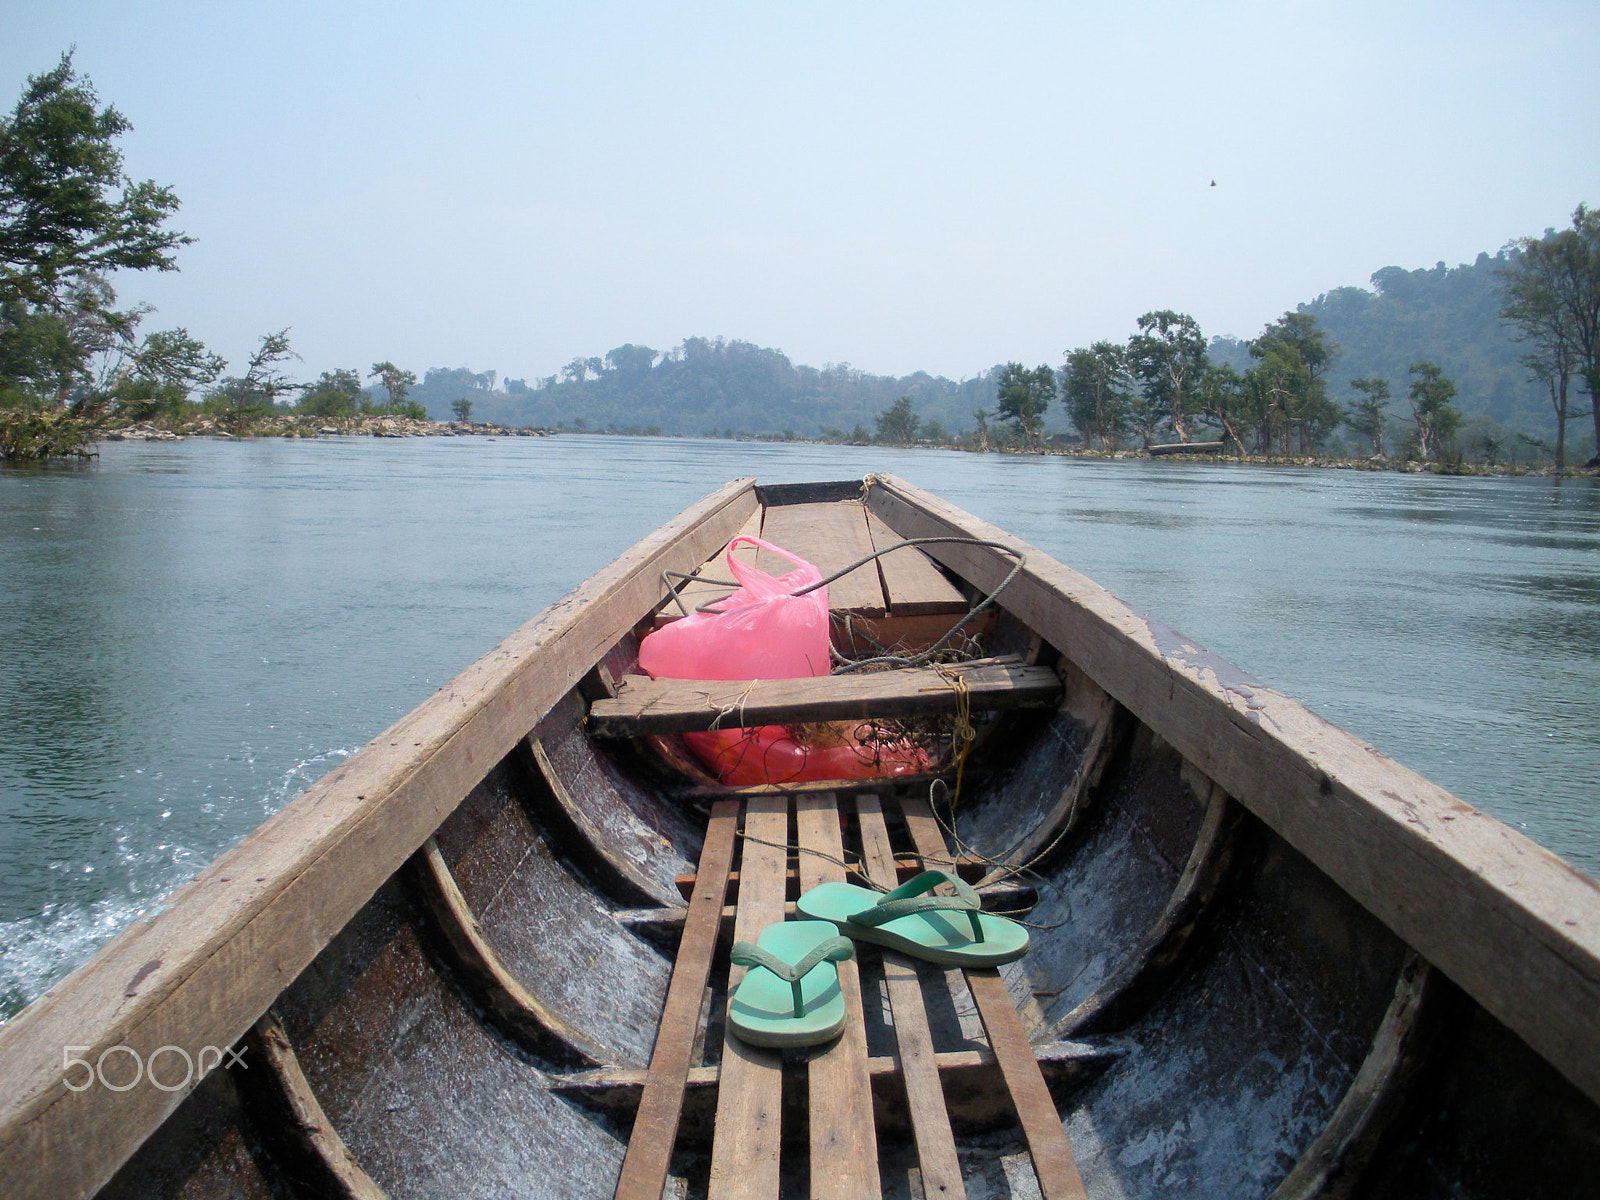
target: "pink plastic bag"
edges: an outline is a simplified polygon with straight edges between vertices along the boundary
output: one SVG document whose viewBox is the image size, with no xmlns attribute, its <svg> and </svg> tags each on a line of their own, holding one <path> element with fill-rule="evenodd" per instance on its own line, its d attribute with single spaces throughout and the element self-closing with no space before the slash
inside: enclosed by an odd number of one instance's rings
<svg viewBox="0 0 1600 1200">
<path fill-rule="evenodd" d="M 653 677 L 713 680 L 776 679 L 826 675 L 830 667 L 826 587 L 798 596 L 793 593 L 821 580 L 820 571 L 813 565 L 761 539 L 741 535 L 728 545 L 727 562 L 740 590 L 710 607 L 717 611 L 696 612 L 654 630 L 640 644 L 639 667 Z M 788 726 L 774 725 L 684 733 L 687 747 L 728 786 L 895 775 L 927 769 L 927 755 L 912 746 L 868 749 L 857 743 L 851 722 L 811 728 L 802 742 Z M 796 569 L 776 578 L 733 557 L 733 549 L 742 542 L 764 548 L 795 564 Z"/>
<path fill-rule="evenodd" d="M 639 667 L 652 677 L 712 680 L 774 679 L 826 675 L 829 669 L 827 590 L 824 586 L 799 597 L 792 593 L 818 582 L 822 575 L 813 565 L 761 539 L 741 535 L 728 544 L 727 563 L 740 589 L 712 607 L 718 611 L 696 611 L 647 635 L 640 646 Z M 796 569 L 776 578 L 733 557 L 739 544 L 752 544 L 795 564 Z"/>
</svg>

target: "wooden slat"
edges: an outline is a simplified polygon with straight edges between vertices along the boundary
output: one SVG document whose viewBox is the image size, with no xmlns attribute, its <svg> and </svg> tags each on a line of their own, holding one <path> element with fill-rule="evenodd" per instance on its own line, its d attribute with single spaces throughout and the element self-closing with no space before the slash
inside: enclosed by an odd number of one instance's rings
<svg viewBox="0 0 1600 1200">
<path fill-rule="evenodd" d="M 649 1068 L 615 1193 L 617 1200 L 661 1200 L 682 1109 L 683 1095 L 691 1065 L 692 1049 L 717 938 L 727 879 L 732 866 L 738 810 L 737 801 L 720 801 L 713 805 L 691 900 Z"/>
<path fill-rule="evenodd" d="M 892 1012 L 903 1081 L 921 1170 L 923 1195 L 961 1200 L 965 1192 L 917 971 L 911 961 L 893 950 L 883 949 L 881 955 Z M 863 857 L 869 877 L 883 887 L 893 887 L 896 879 L 892 847 L 877 796 L 863 795 L 857 798 Z"/>
<path fill-rule="evenodd" d="M 1600 1101 L 1600 1038 L 1594 1037 L 1594 1014 L 1600 1010 L 1600 886 L 1541 847 L 1151 619 L 1041 552 L 900 479 L 877 475 L 869 491 L 868 506 L 904 537 L 954 533 L 1002 541 L 1029 554 L 1027 565 L 999 602 L 1072 658 L 1084 672 L 1282 837 L 1596 1101 Z M 1004 555 L 975 547 L 935 546 L 928 551 L 980 587 L 993 587 L 1013 563 Z"/>
<path fill-rule="evenodd" d="M 960 614 L 968 609 L 969 603 L 958 588 L 918 548 L 906 547 L 881 556 L 878 561 L 890 613 L 899 617 L 930 614 Z M 868 509 L 867 527 L 874 550 L 880 550 L 904 540 Z"/>
<path fill-rule="evenodd" d="M 627 676 L 616 697 L 594 701 L 588 718 L 592 734 L 602 737 L 635 737 L 713 728 L 875 718 L 890 719 L 956 711 L 960 696 L 950 676 L 962 679 L 972 712 L 1054 705 L 1061 693 L 1060 679 L 1050 667 L 995 663 L 967 663 L 939 669 L 920 668 L 791 679 L 732 681 L 689 680 Z"/>
<path fill-rule="evenodd" d="M 967 983 L 994 1055 L 1000 1065 L 1027 1144 L 1043 1200 L 1086 1200 L 1086 1193 L 1061 1121 L 1012 1001 L 996 969 L 966 970 Z M 925 799 L 910 799 L 902 802 L 902 811 L 915 848 L 924 859 L 941 860 L 949 857 L 943 834 Z"/>
<path fill-rule="evenodd" d="M 814 1055 L 808 1065 L 810 1162 L 810 1196 L 815 1200 L 855 1200 L 877 1194 L 879 1187 L 877 1148 L 858 966 L 854 959 L 838 964 L 839 984 L 848 1017 L 841 1038 Z M 826 882 L 844 881 L 843 850 L 836 796 L 806 795 L 796 800 L 800 887 L 803 892 Z M 805 853 L 809 848 L 829 857 Z"/>
<path fill-rule="evenodd" d="M 476 784 L 658 599 L 663 566 L 691 568 L 728 540 L 756 506 L 752 483 L 746 479 L 725 486 L 619 556 L 613 563 L 522 627 L 340 766 L 332 770 L 173 895 L 159 915 L 130 926 L 70 978 L 0 1029 L 0 1174 L 14 1200 L 91 1196 L 183 1099 L 188 1090 L 68 1088 L 62 1070 L 62 1046 L 82 1046 L 89 1062 L 115 1044 L 147 1060 L 161 1046 L 231 1046 Z"/>
<path fill-rule="evenodd" d="M 750 1046 L 728 1032 L 724 1036 L 708 1200 L 754 1200 L 778 1196 L 782 1057 L 781 1051 Z M 745 817 L 745 838 L 740 860 L 741 892 L 734 929 L 734 940 L 754 942 L 762 928 L 783 918 L 785 873 L 788 838 L 787 797 L 760 797 L 750 800 Z M 746 969 L 735 965 L 730 972 L 728 995 L 736 988 Z"/>
<path fill-rule="evenodd" d="M 766 509 L 762 538 L 817 566 L 824 577 L 872 553 L 874 548 L 867 530 L 864 507 L 858 502 L 802 504 Z M 887 612 L 884 592 L 875 562 L 870 562 L 828 585 L 829 610 L 848 610 L 870 616 L 882 616 Z M 763 570 L 777 577 L 793 569 L 791 564 L 764 551 L 758 561 Z"/>
</svg>

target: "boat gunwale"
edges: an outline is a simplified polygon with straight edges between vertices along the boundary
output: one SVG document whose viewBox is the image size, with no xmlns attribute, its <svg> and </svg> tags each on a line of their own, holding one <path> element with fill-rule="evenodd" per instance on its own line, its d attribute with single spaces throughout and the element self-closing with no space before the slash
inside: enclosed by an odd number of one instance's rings
<svg viewBox="0 0 1600 1200">
<path fill-rule="evenodd" d="M 1594 1013 L 1600 1010 L 1600 885 L 1541 846 L 1189 640 L 1139 612 L 1090 580 L 1000 529 L 893 475 L 868 478 L 867 505 L 904 538 L 957 535 L 1000 542 L 1028 555 L 1024 569 L 996 602 L 1042 636 L 1200 771 L 1216 782 L 1550 1063 L 1589 1098 L 1600 1104 L 1600 1040 L 1594 1037 Z M 924 551 L 981 589 L 994 587 L 1015 562 L 1009 555 L 977 545 L 934 544 Z"/>
</svg>

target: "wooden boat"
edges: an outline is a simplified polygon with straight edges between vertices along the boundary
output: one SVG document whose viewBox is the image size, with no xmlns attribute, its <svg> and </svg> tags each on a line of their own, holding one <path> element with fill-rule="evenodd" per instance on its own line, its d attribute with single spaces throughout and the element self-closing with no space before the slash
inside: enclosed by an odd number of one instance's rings
<svg viewBox="0 0 1600 1200">
<path fill-rule="evenodd" d="M 388 1197 L 928 1196 L 1526 1197 L 1592 1195 L 1600 1162 L 1600 894 L 1592 882 L 1518 835 L 1007 535 L 890 476 L 841 485 L 723 486 L 521 629 L 279 813 L 0 1032 L 0 1160 L 11 1197 Z M 797 892 L 843 875 L 846 862 L 884 887 L 930 861 L 962 873 L 1000 908 L 1034 900 L 1030 952 L 1000 969 L 947 970 L 865 945 L 838 971 L 850 1021 L 835 1042 L 807 1050 L 756 1050 L 725 1034 L 729 943 L 790 912 Z M 739 532 L 758 532 L 830 571 L 903 538 L 947 538 L 896 551 L 829 585 L 836 639 L 927 646 L 1012 576 L 968 624 L 985 662 L 743 686 L 630 680 L 641 635 L 666 615 L 662 571 L 697 572 Z M 676 738 L 732 713 L 743 723 L 896 719 L 959 752 L 918 776 L 724 788 L 689 763 Z M 993 864 L 1031 864 L 1038 876 L 1009 876 Z"/>
</svg>

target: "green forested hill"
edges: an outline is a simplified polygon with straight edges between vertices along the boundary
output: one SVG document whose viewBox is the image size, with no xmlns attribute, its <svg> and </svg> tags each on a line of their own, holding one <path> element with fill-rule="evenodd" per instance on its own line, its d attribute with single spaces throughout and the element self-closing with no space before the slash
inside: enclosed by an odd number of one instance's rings
<svg viewBox="0 0 1600 1200">
<path fill-rule="evenodd" d="M 1474 263 L 1450 268 L 1441 262 L 1431 269 L 1382 268 L 1372 276 L 1372 290 L 1341 287 L 1297 308 L 1311 315 L 1340 350 L 1327 376 L 1329 396 L 1343 405 L 1355 397 L 1348 381 L 1370 375 L 1388 380 L 1399 407 L 1403 408 L 1411 364 L 1423 359 L 1437 363 L 1460 390 L 1455 402 L 1468 420 L 1485 416 L 1507 427 L 1545 438 L 1554 436 L 1554 417 L 1549 401 L 1519 360 L 1525 351 L 1496 316 L 1502 304 L 1497 273 L 1507 264 L 1505 252 L 1479 255 Z M 1212 342 L 1212 357 L 1241 368 L 1249 362 L 1243 343 L 1219 339 Z M 1569 431 L 1581 438 L 1584 429 L 1575 423 Z"/>
<path fill-rule="evenodd" d="M 951 432 L 974 428 L 973 410 L 995 408 L 996 365 L 958 382 L 920 372 L 902 377 L 872 375 L 845 364 L 795 365 L 780 351 L 743 341 L 692 337 L 666 353 L 630 343 L 599 357 L 574 359 L 558 374 L 537 381 L 507 380 L 497 387 L 495 372 L 474 373 L 464 368 L 430 370 L 411 393 L 436 419 L 449 419 L 452 401 L 471 399 L 473 419 L 521 425 L 632 429 L 676 433 L 819 434 L 873 430 L 875 417 L 902 395 L 910 395 L 916 415 Z M 1469 422 L 1482 417 L 1541 438 L 1553 436 L 1554 423 L 1548 402 L 1519 360 L 1523 350 L 1496 316 L 1501 304 L 1497 271 L 1506 264 L 1504 251 L 1452 268 L 1440 263 L 1429 269 L 1382 268 L 1371 277 L 1372 288 L 1338 288 L 1297 307 L 1313 317 L 1339 349 L 1328 375 L 1328 395 L 1342 405 L 1355 398 L 1348 381 L 1372 375 L 1389 380 L 1398 411 L 1403 411 L 1412 362 L 1435 361 L 1459 389 L 1455 402 Z M 1244 369 L 1249 363 L 1244 341 L 1217 338 L 1210 343 L 1211 356 Z M 1058 403 L 1046 416 L 1046 429 L 1064 428 L 1067 422 Z M 1140 314 L 1128 313 L 1127 326 L 1132 332 Z"/>
<path fill-rule="evenodd" d="M 472 400 L 472 418 L 516 425 L 641 429 L 678 434 L 791 432 L 808 439 L 830 428 L 848 434 L 858 425 L 872 430 L 875 416 L 902 395 L 910 395 L 920 416 L 952 429 L 972 426 L 972 410 L 993 401 L 992 371 L 959 383 L 920 372 L 901 378 L 871 375 L 840 363 L 819 368 L 794 365 L 782 352 L 743 341 L 692 337 L 667 353 L 632 344 L 614 348 L 602 358 L 574 359 L 559 375 L 536 381 L 510 380 L 494 390 L 492 373 L 476 374 L 464 369 L 431 369 L 410 394 L 437 419 L 449 419 L 451 402 L 463 397 Z"/>
</svg>

